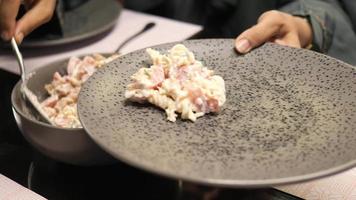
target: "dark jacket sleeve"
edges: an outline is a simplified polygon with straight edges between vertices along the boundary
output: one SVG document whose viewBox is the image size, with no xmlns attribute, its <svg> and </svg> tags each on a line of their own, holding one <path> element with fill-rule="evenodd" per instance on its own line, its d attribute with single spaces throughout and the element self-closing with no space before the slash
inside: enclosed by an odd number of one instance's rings
<svg viewBox="0 0 356 200">
<path fill-rule="evenodd" d="M 339 0 L 342 7 L 343 8 L 350 19 L 353 26 L 353 29 L 355 33 L 356 31 L 356 1 L 354 0 Z"/>
<path fill-rule="evenodd" d="M 356 66 L 356 37 L 350 17 L 347 15 L 340 2 L 336 0 L 299 0 L 281 7 L 280 10 L 289 13 L 293 15 L 305 17 L 308 19 L 312 27 L 313 33 L 313 50 L 321 52 L 349 63 Z"/>
</svg>

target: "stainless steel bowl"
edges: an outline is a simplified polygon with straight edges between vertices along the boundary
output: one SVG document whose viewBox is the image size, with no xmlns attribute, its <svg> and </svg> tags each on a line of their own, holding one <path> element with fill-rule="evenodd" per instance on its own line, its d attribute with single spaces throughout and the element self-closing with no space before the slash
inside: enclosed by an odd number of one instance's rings
<svg viewBox="0 0 356 200">
<path fill-rule="evenodd" d="M 63 162 L 76 165 L 98 165 L 109 164 L 115 162 L 115 159 L 105 152 L 97 145 L 92 140 L 82 128 L 61 128 L 53 126 L 39 120 L 35 110 L 29 103 L 24 100 L 20 92 L 20 82 L 18 82 L 13 89 L 11 97 L 13 112 L 18 126 L 26 140 L 37 150 L 52 159 Z M 32 72 L 28 82 L 28 88 L 35 93 L 35 95 L 42 101 L 47 95 L 44 86 L 47 83 L 51 82 L 53 75 L 55 71 L 64 72 L 67 66 L 68 58 L 37 69 Z"/>
</svg>

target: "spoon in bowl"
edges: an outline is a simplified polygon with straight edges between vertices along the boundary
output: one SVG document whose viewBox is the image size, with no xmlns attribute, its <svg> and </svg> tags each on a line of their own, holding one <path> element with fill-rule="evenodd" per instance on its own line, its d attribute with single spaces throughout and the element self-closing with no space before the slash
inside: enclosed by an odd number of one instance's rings
<svg viewBox="0 0 356 200">
<path fill-rule="evenodd" d="M 16 56 L 21 75 L 22 82 L 21 84 L 21 88 L 20 90 L 24 99 L 29 101 L 36 110 L 40 115 L 44 121 L 50 124 L 55 126 L 55 123 L 49 118 L 47 114 L 44 110 L 37 97 L 32 91 L 27 88 L 27 78 L 22 55 L 14 38 L 12 38 L 11 41 L 11 45 L 14 52 Z M 119 56 L 120 52 L 120 51 L 125 45 L 138 36 L 154 27 L 156 23 L 152 22 L 149 22 L 139 31 L 122 42 L 113 54 Z M 111 58 L 116 58 L 115 56 Z"/>
<path fill-rule="evenodd" d="M 11 45 L 14 52 L 16 56 L 21 75 L 21 81 L 22 79 L 20 90 L 24 99 L 27 99 L 38 112 L 42 118 L 43 119 L 47 122 L 52 125 L 54 125 L 54 122 L 51 120 L 43 109 L 41 105 L 38 100 L 37 96 L 30 91 L 27 87 L 27 82 L 26 73 L 24 65 L 23 57 L 13 36 L 11 40 Z"/>
</svg>

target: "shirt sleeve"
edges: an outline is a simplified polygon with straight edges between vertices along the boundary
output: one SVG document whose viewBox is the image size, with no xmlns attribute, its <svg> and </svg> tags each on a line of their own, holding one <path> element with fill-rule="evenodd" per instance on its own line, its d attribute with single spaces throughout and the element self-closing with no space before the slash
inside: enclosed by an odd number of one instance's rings
<svg viewBox="0 0 356 200">
<path fill-rule="evenodd" d="M 306 17 L 312 27 L 313 33 L 312 49 L 319 52 L 329 55 L 354 65 L 356 65 L 356 43 L 356 36 L 350 19 L 337 0 L 298 0 L 283 6 L 278 10 L 297 16 Z"/>
</svg>

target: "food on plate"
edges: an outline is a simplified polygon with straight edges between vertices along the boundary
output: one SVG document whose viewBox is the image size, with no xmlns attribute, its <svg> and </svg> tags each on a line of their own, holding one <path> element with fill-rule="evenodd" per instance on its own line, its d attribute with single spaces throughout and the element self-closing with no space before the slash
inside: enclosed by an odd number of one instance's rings
<svg viewBox="0 0 356 200">
<path fill-rule="evenodd" d="M 222 76 L 214 75 L 214 71 L 205 67 L 201 61 L 196 60 L 194 54 L 182 44 L 177 44 L 170 49 L 167 54 L 163 54 L 151 48 L 145 49 L 152 61 L 152 65 L 148 68 L 140 68 L 136 73 L 131 76 L 132 83 L 128 84 L 125 94 L 125 98 L 131 101 L 141 103 L 148 102 L 157 106 L 165 110 L 168 120 L 173 122 L 176 121 L 177 113 L 180 113 L 182 119 L 188 119 L 194 122 L 197 118 L 202 116 L 206 113 L 214 112 L 218 112 L 226 100 L 225 93 L 225 84 Z"/>
<path fill-rule="evenodd" d="M 105 57 L 99 54 L 95 54 L 91 56 L 86 56 L 82 59 L 75 57 L 70 57 L 66 70 L 66 75 L 62 75 L 58 72 L 54 73 L 52 82 L 44 86 L 49 95 L 41 104 L 42 108 L 54 124 L 59 127 L 68 128 L 82 128 L 81 124 L 78 118 L 77 109 L 77 102 L 78 96 L 81 86 L 97 69 L 113 60 L 119 56 L 115 54 L 109 57 Z"/>
</svg>

